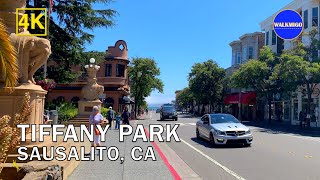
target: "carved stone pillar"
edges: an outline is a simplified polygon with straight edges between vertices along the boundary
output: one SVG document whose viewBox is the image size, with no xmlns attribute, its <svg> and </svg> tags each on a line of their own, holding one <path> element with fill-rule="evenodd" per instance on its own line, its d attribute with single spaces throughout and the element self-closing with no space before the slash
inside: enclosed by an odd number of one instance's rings
<svg viewBox="0 0 320 180">
<path fill-rule="evenodd" d="M 97 80 L 96 75 L 101 66 L 95 65 L 95 61 L 92 57 L 90 60 L 90 65 L 86 65 L 85 67 L 87 71 L 88 76 L 87 80 L 87 84 L 83 87 L 81 91 L 82 99 L 78 102 L 78 106 L 79 116 L 87 116 L 91 114 L 93 106 L 98 106 L 100 109 L 102 103 L 99 99 L 99 95 L 103 94 L 104 90 L 103 86 L 97 84 Z"/>
<path fill-rule="evenodd" d="M 33 78 L 34 73 L 48 60 L 51 50 L 50 41 L 46 39 L 33 36 L 30 36 L 30 33 L 25 29 L 20 29 L 19 33 L 27 35 L 25 36 L 16 36 L 16 8 L 26 8 L 26 0 L 0 0 L 0 18 L 6 26 L 12 42 L 17 52 L 17 57 L 19 73 L 19 85 L 15 87 L 13 93 L 10 94 L 2 89 L 0 89 L 0 116 L 5 115 L 10 115 L 13 119 L 15 115 L 21 111 L 21 106 L 23 98 L 26 92 L 29 92 L 31 97 L 32 112 L 29 118 L 29 123 L 38 125 L 43 123 L 43 118 L 45 98 L 47 91 L 43 90 L 41 86 L 35 85 Z M 25 13 L 23 11 L 19 11 L 18 19 Z"/>
</svg>

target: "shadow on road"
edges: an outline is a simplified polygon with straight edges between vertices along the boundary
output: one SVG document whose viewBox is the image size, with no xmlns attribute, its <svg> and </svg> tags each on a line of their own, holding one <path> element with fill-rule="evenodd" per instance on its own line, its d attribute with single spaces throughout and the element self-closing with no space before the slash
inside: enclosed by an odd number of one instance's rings
<svg viewBox="0 0 320 180">
<path fill-rule="evenodd" d="M 302 129 L 301 130 L 299 126 L 295 126 L 288 124 L 276 124 L 258 123 L 253 123 L 247 122 L 249 123 L 244 123 L 245 125 L 252 126 L 258 128 L 257 131 L 260 132 L 272 134 L 292 134 L 301 136 L 316 137 L 320 137 L 320 128 L 316 128 Z"/>
<path fill-rule="evenodd" d="M 212 146 L 209 142 L 204 139 L 198 139 L 195 137 L 190 139 L 195 142 L 197 142 L 195 143 L 205 146 L 203 147 L 218 149 L 224 149 L 239 148 L 245 148 L 244 146 L 240 144 L 224 145 L 219 145 L 215 147 Z"/>
<path fill-rule="evenodd" d="M 162 120 L 158 119 L 157 121 L 159 122 L 163 121 L 167 122 L 168 121 L 176 122 L 174 120 L 170 119 L 166 119 Z"/>
</svg>

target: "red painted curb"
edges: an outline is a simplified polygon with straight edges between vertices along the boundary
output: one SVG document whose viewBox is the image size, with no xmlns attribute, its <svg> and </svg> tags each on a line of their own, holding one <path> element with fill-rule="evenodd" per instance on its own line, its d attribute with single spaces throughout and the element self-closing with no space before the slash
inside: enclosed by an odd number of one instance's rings
<svg viewBox="0 0 320 180">
<path fill-rule="evenodd" d="M 174 168 L 171 165 L 161 150 L 158 146 L 156 142 L 152 142 L 153 145 L 157 151 L 161 158 L 164 162 L 167 167 L 173 176 L 175 180 L 181 180 L 181 178 Z M 150 136 L 149 133 L 146 129 L 145 127 L 144 130 L 146 134 L 149 138 L 150 140 Z"/>
</svg>

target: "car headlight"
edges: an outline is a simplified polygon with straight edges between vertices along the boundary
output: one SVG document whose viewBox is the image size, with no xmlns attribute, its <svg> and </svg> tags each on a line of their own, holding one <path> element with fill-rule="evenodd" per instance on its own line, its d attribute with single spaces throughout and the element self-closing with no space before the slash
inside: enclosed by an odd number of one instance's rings
<svg viewBox="0 0 320 180">
<path fill-rule="evenodd" d="M 217 130 L 215 130 L 215 134 L 218 135 L 226 135 L 225 132 Z"/>
<path fill-rule="evenodd" d="M 248 130 L 244 133 L 249 134 L 251 134 L 251 132 L 252 131 Z"/>
</svg>

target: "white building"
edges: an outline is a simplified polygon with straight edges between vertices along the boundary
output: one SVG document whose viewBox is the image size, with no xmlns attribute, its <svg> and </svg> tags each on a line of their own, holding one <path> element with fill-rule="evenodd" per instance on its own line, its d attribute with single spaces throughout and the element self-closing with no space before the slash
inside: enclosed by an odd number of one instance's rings
<svg viewBox="0 0 320 180">
<path fill-rule="evenodd" d="M 302 17 L 304 22 L 304 34 L 302 37 L 302 42 L 306 45 L 310 45 L 310 39 L 307 34 L 309 32 L 314 28 L 319 28 L 319 16 L 320 0 L 295 0 L 271 16 L 260 23 L 261 30 L 265 32 L 265 45 L 270 47 L 275 53 L 281 54 L 284 49 L 286 50 L 292 48 L 293 44 L 291 40 L 283 40 L 280 38 L 278 38 L 273 29 L 273 21 L 276 15 L 281 11 L 286 9 L 290 9 L 295 11 L 299 13 Z M 282 99 L 278 101 L 275 100 L 276 103 L 282 103 L 284 117 L 285 116 L 285 120 L 291 121 L 291 123 L 295 125 L 299 123 L 298 118 L 299 112 L 306 109 L 307 103 L 307 97 L 305 93 L 303 93 L 302 88 L 298 88 L 300 89 L 295 93 L 288 99 Z M 319 93 L 319 87 L 314 90 L 312 97 L 313 101 L 311 107 L 311 116 L 313 117 L 311 121 L 311 126 L 317 126 L 318 116 L 317 110 L 320 106 Z"/>
</svg>

